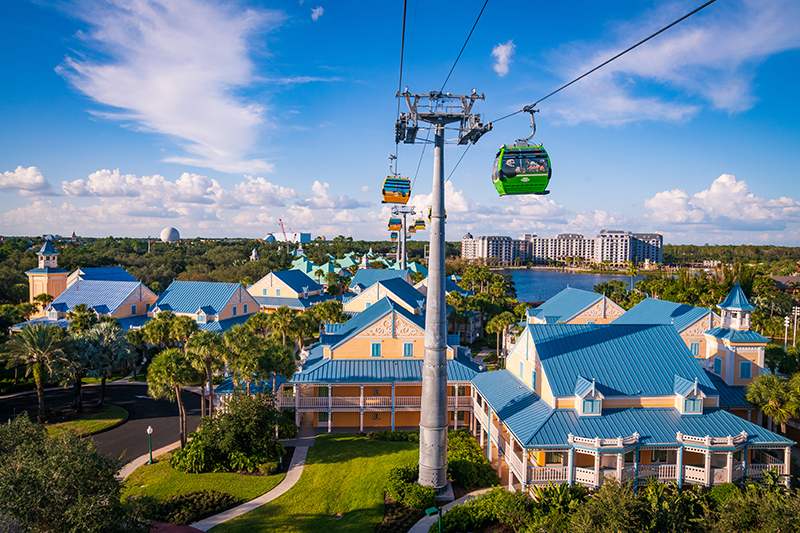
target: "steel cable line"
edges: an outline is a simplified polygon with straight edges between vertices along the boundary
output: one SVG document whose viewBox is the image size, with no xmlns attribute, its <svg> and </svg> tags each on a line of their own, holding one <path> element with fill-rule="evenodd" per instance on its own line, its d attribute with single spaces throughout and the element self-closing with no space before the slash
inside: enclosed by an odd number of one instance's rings
<svg viewBox="0 0 800 533">
<path fill-rule="evenodd" d="M 441 87 L 439 92 L 443 92 L 444 89 L 451 76 L 465 49 L 478 23 L 482 16 L 487 5 L 489 0 L 485 0 L 469 32 L 455 60 L 448 73 L 446 78 Z"/>
<path fill-rule="evenodd" d="M 468 151 L 473 144 L 467 144 L 465 149 L 448 175 L 447 179 L 444 181 L 449 181 L 452 176 L 455 172 Z"/>
<path fill-rule="evenodd" d="M 403 0 L 403 7 L 402 23 L 401 36 L 401 42 L 400 53 L 399 70 L 398 93 L 402 90 L 403 77 L 404 57 L 405 38 L 407 14 L 407 0 Z M 397 161 L 399 149 L 399 142 L 396 141 L 394 165 L 395 166 L 394 171 L 397 172 Z M 398 97 L 397 102 L 396 120 L 399 121 L 401 105 L 400 99 Z"/>
<path fill-rule="evenodd" d="M 673 27 L 716 2 L 716 0 L 709 0 L 701 5 L 641 40 L 572 80 L 566 83 L 530 104 L 525 106 L 521 109 L 503 116 L 490 122 L 494 123 L 530 110 L 534 108 L 540 103 L 570 86 L 638 47 Z"/>
</svg>

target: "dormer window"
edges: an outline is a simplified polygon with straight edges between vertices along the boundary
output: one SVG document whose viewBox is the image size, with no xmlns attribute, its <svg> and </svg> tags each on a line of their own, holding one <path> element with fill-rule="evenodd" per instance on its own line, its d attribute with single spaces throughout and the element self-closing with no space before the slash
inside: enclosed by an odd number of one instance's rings
<svg viewBox="0 0 800 533">
<path fill-rule="evenodd" d="M 201 324 L 205 324 L 207 321 L 207 315 L 203 312 L 202 311 L 197 313 L 196 318 L 196 322 Z"/>
<path fill-rule="evenodd" d="M 694 398 L 686 398 L 684 401 L 684 414 L 702 414 L 702 410 L 703 404 L 702 398 L 696 397 Z"/>
<path fill-rule="evenodd" d="M 683 415 L 697 415 L 703 413 L 703 401 L 705 397 L 704 392 L 700 389 L 698 379 L 691 380 L 675 375 L 674 380 L 675 408 Z"/>
<path fill-rule="evenodd" d="M 602 393 L 598 390 L 596 382 L 593 378 L 591 381 L 579 375 L 575 388 L 575 407 L 579 416 L 600 416 L 602 413 L 602 401 L 604 397 Z"/>
<path fill-rule="evenodd" d="M 582 402 L 582 410 L 584 415 L 597 415 L 601 414 L 601 399 L 584 399 Z"/>
</svg>

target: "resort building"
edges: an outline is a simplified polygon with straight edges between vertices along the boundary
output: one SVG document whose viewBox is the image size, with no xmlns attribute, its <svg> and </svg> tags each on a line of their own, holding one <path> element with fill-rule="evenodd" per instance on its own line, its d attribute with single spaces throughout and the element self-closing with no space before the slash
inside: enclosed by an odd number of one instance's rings
<svg viewBox="0 0 800 533">
<path fill-rule="evenodd" d="M 695 357 L 705 358 L 706 350 L 706 337 L 705 332 L 720 325 L 721 317 L 710 309 L 653 298 L 646 298 L 614 321 L 615 324 L 651 324 L 672 325 Z"/>
<path fill-rule="evenodd" d="M 650 478 L 684 484 L 712 485 L 761 476 L 768 468 L 789 476 L 792 441 L 720 408 L 720 391 L 672 325 L 528 324 L 508 357 L 505 370 L 476 374 L 473 380 L 473 433 L 509 488 L 525 490 L 532 485 L 554 483 L 581 484 L 597 488 L 607 478 L 638 483 Z"/>
<path fill-rule="evenodd" d="M 462 238 L 461 245 L 461 258 L 470 261 L 475 261 L 475 260 L 500 264 L 510 264 L 514 258 L 514 249 L 513 238 L 506 236 L 485 236 L 473 237 L 469 232 Z"/>
<path fill-rule="evenodd" d="M 36 304 L 35 298 L 42 294 L 46 294 L 54 298 L 58 296 L 66 289 L 67 283 L 68 272 L 64 269 L 58 267 L 58 257 L 59 253 L 53 244 L 51 240 L 45 240 L 43 244 L 37 253 L 38 261 L 38 267 L 27 271 L 26 272 L 29 284 L 29 303 Z M 43 309 L 34 316 L 43 316 L 45 312 Z"/>
<path fill-rule="evenodd" d="M 180 316 L 189 316 L 197 322 L 199 329 L 208 331 L 221 332 L 225 331 L 234 325 L 245 322 L 251 315 L 259 310 L 259 304 L 251 294 L 239 283 L 232 283 L 201 281 L 181 281 L 177 280 L 172 282 L 160 296 L 152 308 L 149 316 L 154 316 L 161 312 L 168 311 Z"/>
<path fill-rule="evenodd" d="M 604 295 L 593 292 L 575 288 L 567 287 L 535 308 L 529 308 L 527 312 L 527 322 L 531 324 L 607 324 L 621 317 L 626 312 L 623 308 Z"/>
<path fill-rule="evenodd" d="M 349 290 L 357 294 L 368 288 L 376 282 L 389 279 L 398 278 L 410 283 L 410 277 L 407 270 L 387 269 L 359 268 L 350 281 L 349 286 Z"/>
<path fill-rule="evenodd" d="M 297 310 L 304 310 L 315 304 L 332 299 L 331 295 L 325 293 L 322 286 L 300 270 L 286 270 L 271 272 L 246 289 L 257 302 L 262 311 L 270 312 L 280 307 L 286 307 Z"/>
<path fill-rule="evenodd" d="M 67 286 L 70 286 L 78 280 L 91 281 L 139 281 L 123 268 L 119 266 L 104 266 L 102 267 L 79 267 L 68 276 L 67 281 Z"/>
<path fill-rule="evenodd" d="M 343 311 L 350 314 L 356 314 L 362 312 L 383 298 L 388 298 L 414 315 L 424 313 L 425 297 L 411 285 L 400 277 L 381 280 L 371 285 L 353 297 L 344 300 Z"/>
<path fill-rule="evenodd" d="M 313 346 L 302 366 L 280 389 L 279 400 L 282 407 L 295 409 L 297 426 L 325 431 L 418 428 L 421 396 L 422 371 L 424 355 L 424 314 L 413 313 L 389 297 L 384 297 L 342 324 L 327 324 L 319 343 Z M 470 380 L 481 370 L 460 346 L 447 346 L 447 359 L 449 425 L 455 427 L 470 427 L 472 402 Z"/>
</svg>

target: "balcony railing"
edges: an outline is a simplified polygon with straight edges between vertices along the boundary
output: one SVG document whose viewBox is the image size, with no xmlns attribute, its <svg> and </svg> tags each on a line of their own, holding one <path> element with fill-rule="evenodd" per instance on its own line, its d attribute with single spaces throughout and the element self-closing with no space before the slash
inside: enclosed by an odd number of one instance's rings
<svg viewBox="0 0 800 533">
<path fill-rule="evenodd" d="M 752 464 L 748 465 L 747 473 L 748 477 L 756 479 L 762 477 L 765 471 L 770 470 L 770 469 L 775 470 L 780 474 L 785 474 L 784 469 L 784 465 L 780 463 L 775 463 L 771 464 Z"/>
<path fill-rule="evenodd" d="M 357 410 L 361 408 L 362 400 L 360 396 L 333 396 L 329 398 L 325 396 L 320 397 L 306 396 L 300 397 L 296 405 L 294 397 L 282 396 L 278 399 L 280 407 L 287 408 L 299 407 L 301 409 L 328 409 L 329 405 L 333 409 L 348 409 Z M 364 396 L 363 405 L 366 410 L 377 409 L 391 409 L 393 399 L 389 396 Z M 399 409 L 406 408 L 419 408 L 421 404 L 421 396 L 396 396 L 394 400 L 395 408 Z M 448 408 L 453 410 L 457 407 L 461 410 L 471 410 L 472 406 L 471 398 L 463 396 L 456 397 L 452 396 L 448 398 Z"/>
<path fill-rule="evenodd" d="M 654 477 L 660 480 L 672 480 L 676 479 L 676 465 L 672 464 L 639 464 L 639 479 Z"/>
<path fill-rule="evenodd" d="M 533 484 L 546 484 L 551 482 L 555 483 L 560 482 L 566 482 L 567 480 L 568 467 L 564 466 L 546 466 L 544 467 L 529 467 L 528 474 L 529 482 Z"/>
<path fill-rule="evenodd" d="M 594 487 L 598 486 L 599 480 L 596 478 L 594 469 L 588 468 L 575 467 L 575 481 L 582 484 L 587 485 Z"/>
<path fill-rule="evenodd" d="M 684 479 L 688 482 L 692 483 L 705 484 L 706 482 L 706 472 L 704 467 L 699 467 L 687 465 L 684 468 Z"/>
<path fill-rule="evenodd" d="M 508 443 L 504 443 L 504 453 L 507 461 L 512 470 L 515 472 L 518 478 L 522 478 L 524 470 L 523 462 L 517 455 L 513 450 L 512 445 Z"/>
</svg>

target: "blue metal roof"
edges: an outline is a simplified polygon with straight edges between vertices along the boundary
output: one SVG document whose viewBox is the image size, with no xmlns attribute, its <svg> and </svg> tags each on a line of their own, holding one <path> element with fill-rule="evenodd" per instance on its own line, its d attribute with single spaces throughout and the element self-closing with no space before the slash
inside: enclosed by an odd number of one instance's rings
<svg viewBox="0 0 800 533">
<path fill-rule="evenodd" d="M 349 284 L 349 288 L 352 289 L 359 286 L 363 289 L 367 288 L 379 281 L 395 278 L 409 279 L 408 270 L 360 268 L 356 272 Z"/>
<path fill-rule="evenodd" d="M 320 285 L 304 272 L 296 269 L 289 269 L 291 270 L 275 271 L 272 273 L 279 279 L 290 287 L 295 291 L 302 294 L 305 290 L 309 292 L 318 291 L 322 291 L 322 286 Z"/>
<path fill-rule="evenodd" d="M 679 333 L 699 320 L 711 314 L 711 309 L 652 298 L 646 298 L 613 322 L 615 324 L 672 324 Z"/>
<path fill-rule="evenodd" d="M 378 283 L 391 292 L 412 308 L 420 308 L 420 302 L 424 303 L 425 297 L 416 289 L 402 278 L 389 278 L 391 279 L 382 280 Z"/>
<path fill-rule="evenodd" d="M 603 295 L 590 291 L 569 287 L 567 287 L 541 304 L 541 305 L 529 311 L 531 315 L 548 321 L 547 323 L 563 322 L 570 319 L 579 313 L 602 299 Z"/>
<path fill-rule="evenodd" d="M 40 268 L 36 268 L 30 269 L 25 274 L 40 274 L 55 273 L 59 273 L 66 272 L 66 270 L 62 268 L 58 268 L 48 267 Z"/>
<path fill-rule="evenodd" d="M 719 305 L 720 309 L 738 310 L 751 312 L 756 308 L 752 305 L 751 305 L 738 282 L 735 283 L 730 291 L 725 298 Z"/>
<path fill-rule="evenodd" d="M 304 298 L 292 298 L 260 296 L 254 296 L 255 299 L 261 307 L 276 308 L 284 306 L 296 310 L 303 310 L 317 303 L 333 299 L 334 297 L 328 294 L 321 294 Z"/>
<path fill-rule="evenodd" d="M 163 310 L 168 310 L 179 313 L 194 313 L 202 307 L 208 306 L 214 310 L 213 314 L 218 314 L 225 306 L 241 286 L 239 283 L 234 283 L 199 281 L 184 281 L 174 280 L 160 296 L 155 306 Z"/>
<path fill-rule="evenodd" d="M 752 409 L 755 407 L 746 400 L 746 386 L 734 386 L 726 384 L 722 378 L 710 371 L 706 371 L 709 377 L 719 393 L 719 404 L 721 408 L 729 409 L 736 408 Z"/>
<path fill-rule="evenodd" d="M 746 343 L 765 344 L 769 342 L 767 338 L 753 331 L 747 330 L 737 330 L 729 328 L 715 327 L 705 332 L 705 333 L 720 339 L 726 339 L 734 343 Z"/>
<path fill-rule="evenodd" d="M 456 276 L 449 276 L 445 278 L 445 292 L 449 294 L 449 293 L 454 292 L 458 293 L 464 296 L 472 295 L 474 293 L 472 291 L 468 291 L 459 286 L 457 282 L 454 278 Z M 421 281 L 420 290 L 421 293 L 426 294 L 427 292 L 427 277 Z"/>
<path fill-rule="evenodd" d="M 342 359 L 312 358 L 310 356 L 303 369 L 292 376 L 289 383 L 363 383 L 422 382 L 423 359 Z M 479 366 L 465 358 L 447 359 L 447 371 L 448 381 L 470 381 L 480 370 Z"/>
<path fill-rule="evenodd" d="M 12 325 L 10 329 L 14 331 L 19 331 L 24 328 L 30 326 L 39 324 L 59 326 L 63 329 L 68 329 L 69 321 L 65 318 L 54 320 L 47 317 L 39 317 L 23 322 Z"/>
<path fill-rule="evenodd" d="M 76 272 L 78 273 L 78 278 L 83 280 L 100 281 L 139 281 L 123 268 L 119 266 L 107 266 L 105 267 L 79 267 Z"/>
<path fill-rule="evenodd" d="M 686 397 L 694 393 L 697 381 L 693 380 L 689 380 L 680 376 L 676 374 L 674 377 L 674 382 L 673 389 L 675 393 L 683 397 Z"/>
<path fill-rule="evenodd" d="M 198 329 L 200 330 L 218 333 L 223 333 L 235 325 L 244 323 L 249 319 L 252 314 L 242 315 L 219 321 L 212 321 L 204 323 L 198 323 Z"/>
<path fill-rule="evenodd" d="M 575 385 L 574 393 L 576 396 L 583 397 L 594 387 L 596 387 L 596 383 L 592 380 L 587 379 L 582 376 L 578 376 Z"/>
<path fill-rule="evenodd" d="M 58 255 L 59 253 L 50 239 L 46 239 L 42 245 L 38 252 L 39 255 Z"/>
<path fill-rule="evenodd" d="M 555 396 L 570 396 L 574 394 L 576 381 L 579 376 L 597 381 L 597 389 L 605 396 L 629 395 L 634 396 L 664 396 L 673 394 L 674 374 L 693 380 L 696 376 L 701 389 L 708 395 L 716 395 L 713 385 L 672 326 L 656 325 L 613 325 L 528 324 L 526 329 L 530 332 L 546 376 Z"/>
<path fill-rule="evenodd" d="M 325 329 L 326 333 L 322 335 L 320 340 L 321 344 L 335 345 L 358 333 L 378 320 L 390 312 L 395 311 L 424 330 L 424 315 L 414 315 L 401 306 L 395 303 L 387 297 L 381 299 L 361 312 L 355 315 L 346 322 L 341 324 L 327 324 Z"/>
<path fill-rule="evenodd" d="M 79 280 L 70 286 L 50 303 L 49 307 L 63 313 L 68 312 L 79 304 L 83 304 L 101 314 L 109 314 L 115 312 L 127 297 L 143 285 L 137 281 L 101 281 Z"/>
<path fill-rule="evenodd" d="M 123 318 L 118 318 L 117 321 L 120 325 L 124 332 L 132 328 L 139 328 L 144 326 L 151 318 L 146 315 L 138 315 L 140 316 L 135 316 Z"/>
<path fill-rule="evenodd" d="M 688 435 L 701 436 L 709 435 L 716 437 L 735 436 L 744 431 L 748 432 L 748 444 L 793 444 L 791 440 L 771 432 L 759 426 L 721 409 L 706 410 L 704 414 L 683 416 L 673 408 L 631 408 L 627 409 L 604 409 L 601 416 L 578 416 L 574 409 L 555 409 L 529 441 L 525 442 L 525 446 L 535 448 L 540 447 L 567 448 L 567 434 L 583 437 L 615 438 L 629 436 L 635 432 L 639 432 L 641 445 L 677 445 L 676 436 L 677 431 Z"/>
</svg>

